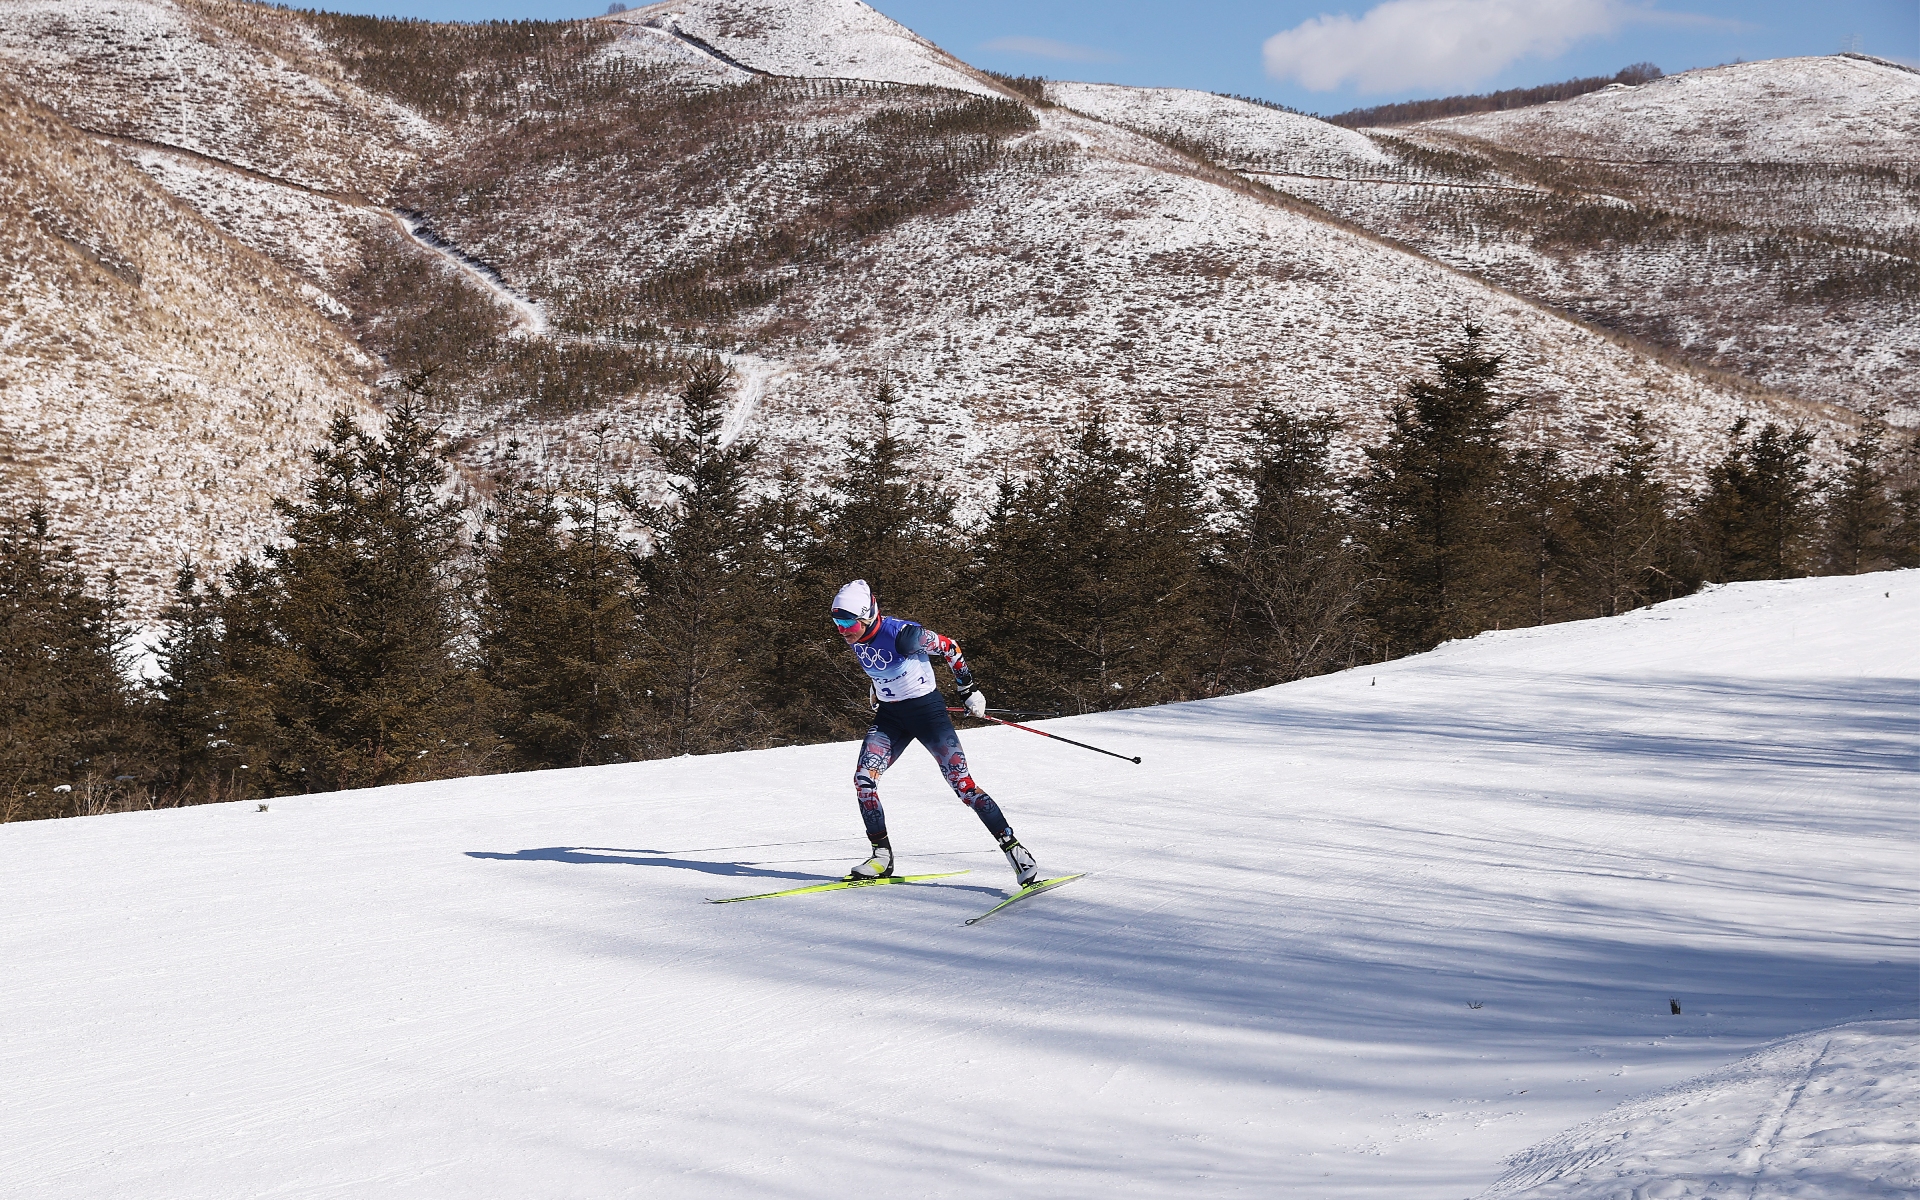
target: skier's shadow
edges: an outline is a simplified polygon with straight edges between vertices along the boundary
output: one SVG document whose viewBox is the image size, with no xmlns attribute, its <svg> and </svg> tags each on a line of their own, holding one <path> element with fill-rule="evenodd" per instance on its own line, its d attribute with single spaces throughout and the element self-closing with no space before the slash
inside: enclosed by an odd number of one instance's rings
<svg viewBox="0 0 1920 1200">
<path fill-rule="evenodd" d="M 550 847 L 524 850 L 513 853 L 468 851 L 467 856 L 479 859 L 514 861 L 548 861 L 581 864 L 609 864 L 686 869 L 714 875 L 829 882 L 841 877 L 772 870 L 738 862 L 718 862 L 667 857 L 661 851 L 596 848 Z"/>
</svg>

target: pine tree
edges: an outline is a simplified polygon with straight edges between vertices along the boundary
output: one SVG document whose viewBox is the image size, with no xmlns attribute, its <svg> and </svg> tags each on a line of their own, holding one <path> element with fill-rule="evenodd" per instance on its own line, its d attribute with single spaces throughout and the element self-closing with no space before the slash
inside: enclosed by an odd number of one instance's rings
<svg viewBox="0 0 1920 1200">
<path fill-rule="evenodd" d="M 242 699 L 248 680 L 237 679 L 233 664 L 248 629 L 245 620 L 236 620 L 230 637 L 229 623 L 244 601 L 232 602 L 216 582 L 202 580 L 200 567 L 188 560 L 177 570 L 173 599 L 162 615 L 165 631 L 157 655 L 162 674 L 157 686 L 156 722 L 166 754 L 165 790 L 173 804 L 190 804 L 245 799 L 257 792 L 250 768 L 253 759 L 270 760 L 262 747 L 271 741 L 271 722 L 257 719 L 264 696 L 257 692 Z M 243 593 L 254 585 L 253 563 L 246 563 L 233 571 Z"/>
<path fill-rule="evenodd" d="M 1612 459 L 1605 469 L 1580 478 L 1575 491 L 1571 557 L 1581 616 L 1611 616 L 1692 590 L 1695 582 L 1683 579 L 1675 559 L 1677 532 L 1670 510 L 1675 500 L 1655 475 L 1659 453 L 1644 411 L 1630 413 L 1626 435 L 1614 445 Z"/>
<path fill-rule="evenodd" d="M 1902 444 L 1888 456 L 1888 488 L 1895 510 L 1886 538 L 1888 562 L 1895 568 L 1920 567 L 1920 436 L 1909 430 L 1901 440 Z"/>
<path fill-rule="evenodd" d="M 1869 411 L 1856 437 L 1846 448 L 1846 461 L 1830 484 L 1821 516 L 1821 554 L 1823 570 L 1830 574 L 1858 574 L 1892 565 L 1896 558 L 1900 513 L 1887 468 L 1887 439 L 1889 431 L 1882 412 Z"/>
<path fill-rule="evenodd" d="M 1505 547 L 1513 559 L 1515 588 L 1506 604 L 1495 607 L 1496 626 L 1511 627 L 1545 624 L 1572 616 L 1567 593 L 1575 528 L 1576 482 L 1566 474 L 1558 447 L 1547 446 L 1516 451 L 1508 461 L 1504 475 L 1503 518 Z"/>
<path fill-rule="evenodd" d="M 744 438 L 723 445 L 724 397 L 731 371 L 718 359 L 696 365 L 681 393 L 679 430 L 654 434 L 649 441 L 669 480 L 666 503 L 648 503 L 630 488 L 620 490 L 620 501 L 652 538 L 651 552 L 634 554 L 634 569 L 641 584 L 641 645 L 658 715 L 655 752 L 686 755 L 763 745 L 772 732 L 749 686 L 752 672 L 744 660 L 760 651 L 751 634 L 762 605 L 757 588 L 762 543 L 747 488 L 757 446 Z"/>
<path fill-rule="evenodd" d="M 768 509 L 771 553 L 790 564 L 776 584 L 781 599 L 769 604 L 765 640 L 782 648 L 766 660 L 772 690 L 790 717 L 822 735 L 850 736 L 868 721 L 869 683 L 827 625 L 827 600 L 843 582 L 863 577 L 873 586 L 885 612 L 913 619 L 962 641 L 971 656 L 979 648 L 967 644 L 973 625 L 963 578 L 969 561 L 965 534 L 954 522 L 954 494 L 917 474 L 918 445 L 903 430 L 895 387 L 883 380 L 866 406 L 871 422 L 855 425 L 827 494 L 817 505 L 805 504 L 793 480 L 783 485 L 777 505 Z"/>
<path fill-rule="evenodd" d="M 631 593 L 629 560 L 617 535 L 611 497 L 597 472 L 565 507 L 557 495 L 516 476 L 518 444 L 511 446 L 478 549 L 483 584 L 476 607 L 481 673 L 493 690 L 493 725 L 518 767 L 529 769 L 626 761 L 644 749 L 635 729 L 637 623 Z"/>
<path fill-rule="evenodd" d="M 994 663 L 994 678 L 1017 707 L 1060 706 L 1083 713 L 1184 696 L 1204 661 L 1205 640 L 1193 634 L 1207 603 L 1203 598 L 1183 608 L 1178 600 L 1192 591 L 1203 555 L 1189 450 L 1175 447 L 1159 465 L 1114 441 L 1102 412 L 1088 416 L 1065 453 L 1048 456 L 1033 479 L 1005 483 L 976 544 L 975 603 L 981 625 L 981 659 Z"/>
<path fill-rule="evenodd" d="M 1049 644 L 1036 634 L 1028 618 L 1036 609 L 1050 606 L 1054 578 L 1047 568 L 1053 548 L 1047 527 L 1045 490 L 1031 481 L 1019 482 L 1004 476 L 997 485 L 995 501 L 970 546 L 975 560 L 969 566 L 970 604 L 976 631 L 967 646 L 971 659 L 994 663 L 995 703 L 1013 707 L 1037 709 L 1060 702 L 1062 674 Z"/>
<path fill-rule="evenodd" d="M 331 790 L 466 773 L 485 751 L 470 744 L 478 732 L 472 676 L 455 657 L 462 616 L 456 562 L 462 506 L 441 494 L 447 471 L 440 450 L 410 398 L 391 411 L 382 436 L 366 434 L 345 414 L 335 418 L 325 444 L 311 453 L 316 470 L 301 502 L 279 502 L 289 544 L 267 550 L 267 565 L 276 591 L 271 616 L 274 633 L 263 666 L 271 687 L 274 790 Z"/>
<path fill-rule="evenodd" d="M 1392 649 L 1412 651 L 1491 627 L 1512 589 L 1513 564 L 1500 536 L 1501 489 L 1509 457 L 1503 442 L 1504 423 L 1518 406 L 1496 398 L 1492 390 L 1502 359 L 1485 351 L 1480 328 L 1467 323 L 1459 351 L 1437 356 L 1435 379 L 1410 382 L 1405 400 L 1393 407 L 1386 444 L 1366 450 L 1371 467 L 1354 489 L 1363 532 L 1380 583 L 1368 607 Z"/>
<path fill-rule="evenodd" d="M 992 659 L 1015 707 L 1064 707 L 1077 713 L 1114 707 L 1112 693 L 1124 693 L 1132 677 L 1126 659 L 1132 640 L 1119 626 L 1125 606 L 1115 571 L 1126 552 L 1127 511 L 1131 505 L 1125 482 L 1133 457 L 1111 439 L 1103 414 L 1096 411 L 1087 418 L 1068 453 L 1048 456 L 1035 476 L 1018 484 L 1004 483 L 983 538 L 978 603 L 984 623 L 979 656 Z"/>
<path fill-rule="evenodd" d="M 118 602 L 110 579 L 105 597 L 93 594 L 70 546 L 58 543 L 51 533 L 48 510 L 37 503 L 20 516 L 0 518 L 0 821 L 92 813 L 147 802 L 146 786 L 152 776 L 144 714 L 124 676 L 122 657 L 128 633 L 118 620 Z"/>
<path fill-rule="evenodd" d="M 1756 434 L 1748 435 L 1749 420 L 1741 417 L 1730 429 L 1730 447 L 1722 460 L 1709 470 L 1706 488 L 1689 517 L 1703 578 L 1717 582 L 1786 578 L 1804 574 L 1815 509 L 1810 453 L 1812 434 L 1803 428 L 1790 430 L 1770 421 Z"/>
<path fill-rule="evenodd" d="M 1340 424 L 1330 411 L 1300 418 L 1273 404 L 1261 407 L 1251 431 L 1247 455 L 1234 469 L 1246 487 L 1246 499 L 1229 501 L 1231 528 L 1220 564 L 1228 588 L 1218 654 L 1223 685 L 1234 690 L 1265 687 L 1353 664 L 1367 629 L 1360 613 L 1369 585 L 1330 464 L 1330 446 Z"/>
<path fill-rule="evenodd" d="M 1139 612 L 1134 619 L 1141 650 L 1137 660 L 1145 675 L 1135 687 L 1130 704 L 1160 703 L 1216 693 L 1221 686 L 1207 650 L 1208 634 L 1219 609 L 1212 591 L 1217 580 L 1212 568 L 1217 546 L 1208 522 L 1213 507 L 1197 463 L 1192 435 L 1169 424 L 1157 407 L 1149 413 L 1150 438 L 1139 459 L 1131 488 L 1139 499 L 1132 520 L 1131 546 L 1119 573 Z"/>
<path fill-rule="evenodd" d="M 822 510 L 791 463 L 783 465 L 772 492 L 757 505 L 754 521 L 764 540 L 755 587 L 763 602 L 746 632 L 759 651 L 746 657 L 753 692 L 778 741 L 813 742 L 856 736 L 869 720 L 866 680 L 831 625 L 828 605 L 846 567 L 845 555 L 827 539 Z"/>
<path fill-rule="evenodd" d="M 872 401 L 873 431 L 857 430 L 848 438 L 845 457 L 821 512 L 822 530 L 816 560 L 829 577 L 868 578 L 888 611 L 909 614 L 942 628 L 952 626 L 966 554 L 954 522 L 955 495 L 916 476 L 914 448 L 900 433 L 896 391 L 889 381 L 879 384 Z"/>
<path fill-rule="evenodd" d="M 220 633 L 217 720 L 214 725 L 223 753 L 215 758 L 232 799 L 279 791 L 298 791 L 310 786 L 296 765 L 285 778 L 276 776 L 273 764 L 283 760 L 281 709 L 290 693 L 283 688 L 289 663 L 296 661 L 280 619 L 286 600 L 284 581 L 265 560 L 248 557 L 237 561 L 213 593 Z"/>
</svg>

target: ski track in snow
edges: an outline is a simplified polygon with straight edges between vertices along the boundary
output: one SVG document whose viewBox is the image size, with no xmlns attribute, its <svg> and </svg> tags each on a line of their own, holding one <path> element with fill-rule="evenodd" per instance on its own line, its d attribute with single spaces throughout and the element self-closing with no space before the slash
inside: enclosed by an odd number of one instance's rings
<svg viewBox="0 0 1920 1200">
<path fill-rule="evenodd" d="M 1050 722 L 1066 735 L 1145 758 L 1137 767 L 1004 728 L 965 733 L 973 768 L 1050 871 L 1089 877 L 969 930 L 1009 883 L 1001 857 L 919 750 L 904 756 L 883 785 L 903 871 L 973 870 L 953 881 L 722 906 L 702 902 L 835 877 L 863 846 L 848 779 L 857 748 L 840 744 L 458 781 L 181 810 L 0 827 L 0 1192 L 46 1199 L 260 1195 L 842 1197 L 850 1189 L 905 1196 L 1300 1196 L 1389 1197 L 1685 1195 L 1696 1174 L 1730 1195 L 1852 1197 L 1910 1194 L 1917 1159 L 1911 1113 L 1915 1018 L 1920 572 L 1732 586 L 1611 620 L 1489 634 L 1420 656 L 1237 697 Z"/>
<path fill-rule="evenodd" d="M 1908 1020 L 1858 1022 L 1785 1040 L 1714 1072 L 1633 1101 L 1518 1156 L 1483 1200 L 1598 1200 L 1717 1196 L 1741 1199 L 1912 1196 L 1920 1181 L 1920 1025 Z"/>
</svg>

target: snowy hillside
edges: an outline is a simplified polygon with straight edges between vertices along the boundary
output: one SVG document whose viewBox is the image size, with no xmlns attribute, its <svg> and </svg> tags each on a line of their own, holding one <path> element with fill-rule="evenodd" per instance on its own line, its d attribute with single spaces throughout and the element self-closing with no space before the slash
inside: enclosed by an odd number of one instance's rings
<svg viewBox="0 0 1920 1200">
<path fill-rule="evenodd" d="M 1178 138 L 1207 158 L 1477 277 L 1675 354 L 1803 397 L 1856 408 L 1885 403 L 1900 423 L 1920 424 L 1920 270 L 1913 245 L 1920 209 L 1920 74 L 1875 60 L 1839 55 L 1741 64 L 1666 77 L 1637 87 L 1615 86 L 1567 101 L 1384 129 L 1351 131 L 1204 93 L 1072 84 L 1049 85 L 1054 98 L 1091 115 Z"/>
<path fill-rule="evenodd" d="M 115 565 L 146 612 L 169 585 L 182 558 L 221 559 L 256 549 L 276 531 L 270 504 L 297 488 L 306 457 L 335 411 L 368 412 L 364 384 L 372 364 L 319 309 L 330 300 L 317 288 L 229 240 L 135 167 L 4 85 L 0 85 L 0 277 L 7 281 L 0 305 L 0 491 L 8 508 L 32 499 L 48 502 L 60 533 L 78 541 L 84 561 L 96 571 Z"/>
<path fill-rule="evenodd" d="M 1521 109 L 1450 118 L 1427 123 L 1428 128 L 1444 129 L 1539 153 L 1610 159 L 1885 165 L 1889 163 L 1920 164 L 1920 72 L 1857 57 L 1833 55 L 1736 64 L 1672 75 L 1634 87 L 1619 84 L 1572 99 Z"/>
<path fill-rule="evenodd" d="M 1695 71 L 1528 109 L 1447 119 L 1397 131 L 1427 147 L 1485 156 L 1489 163 L 1560 194 L 1553 200 L 1517 200 L 1508 192 L 1478 190 L 1484 225 L 1506 232 L 1468 234 L 1429 213 L 1415 220 L 1446 232 L 1411 239 L 1444 259 L 1642 337 L 1798 395 L 1856 407 L 1884 403 L 1901 423 L 1920 426 L 1920 73 L 1879 60 L 1833 55 L 1764 61 Z M 1420 202 L 1406 197 L 1356 197 L 1370 227 L 1400 226 Z"/>
<path fill-rule="evenodd" d="M 1145 758 L 1140 767 L 1004 729 L 966 734 L 974 769 L 1048 867 L 1089 876 L 971 929 L 1009 880 L 997 852 L 916 749 L 882 785 L 904 867 L 972 873 L 934 883 L 714 907 L 704 901 L 835 876 L 863 846 L 850 792 L 851 744 L 788 749 L 234 805 L 0 826 L 0 1191 L 45 1198 L 214 1195 L 827 1197 L 859 1190 L 911 1196 L 1468 1196 L 1681 1195 L 1692 1177 L 1763 1195 L 1888 1196 L 1910 1192 L 1920 1167 L 1910 1111 L 1915 988 L 1920 572 L 1732 586 L 1610 620 L 1491 634 L 1408 659 L 1216 701 L 1058 721 L 1048 728 Z M 1820 1190 L 1787 1190 L 1802 1164 Z"/>
<path fill-rule="evenodd" d="M 733 426 L 814 484 L 825 476 L 881 378 L 896 384 L 923 470 L 981 509 L 1002 474 L 1030 466 L 1097 405 L 1124 439 L 1171 422 L 1197 432 L 1204 466 L 1219 467 L 1262 400 L 1340 413 L 1347 463 L 1380 432 L 1388 407 L 1472 319 L 1506 360 L 1502 389 L 1525 406 L 1515 432 L 1592 466 L 1632 409 L 1647 410 L 1676 482 L 1695 483 L 1737 417 L 1809 423 L 1828 462 L 1852 415 L 1832 405 L 1909 396 L 1920 346 L 1901 276 L 1833 296 L 1820 256 L 1805 278 L 1781 273 L 1739 239 L 1711 238 L 1704 267 L 1662 240 L 1565 253 L 1559 205 L 1611 213 L 1621 203 L 1471 157 L 1458 133 L 1363 134 L 1257 105 L 1190 92 L 1054 83 L 1055 108 L 1015 105 L 992 81 L 856 0 L 687 0 L 566 26 L 400 26 L 225 0 L 0 0 L 0 69 L 49 108 L 46 136 L 11 147 L 22 178 L 56 174 L 72 156 L 119 155 L 181 207 L 120 237 L 161 243 L 182 220 L 229 240 L 208 292 L 242 297 L 261 285 L 298 306 L 260 340 L 199 336 L 196 393 L 218 408 L 217 373 L 271 385 L 283 434 L 233 456 L 245 477 L 210 503 L 207 473 L 144 472 L 155 452 L 95 431 L 78 389 L 45 381 L 86 375 L 102 393 L 88 413 L 137 411 L 153 355 L 127 340 L 107 354 L 74 296 L 8 319 L 3 346 L 35 415 L 16 422 L 13 481 L 54 501 L 59 531 L 131 571 L 135 616 L 151 617 L 183 547 L 223 565 L 267 530 L 274 493 L 245 463 L 283 473 L 335 408 L 360 404 L 375 373 L 438 368 L 434 415 L 479 488 L 510 442 L 552 480 L 595 460 L 646 492 L 662 482 L 646 440 L 668 417 L 678 362 L 716 350 L 738 368 Z M 21 245 L 48 235 L 16 204 L 3 233 Z M 1892 251 L 1820 245 L 1885 274 Z M 165 536 L 190 523 L 233 538 Z M 1702 371 L 1675 348 L 1746 375 Z"/>
<path fill-rule="evenodd" d="M 1609 165 L 1678 211 L 1801 236 L 1813 231 L 1844 231 L 1866 245 L 1879 246 L 1920 233 L 1920 71 L 1848 54 L 1775 60 L 1685 72 L 1632 87 L 1618 85 L 1574 99 L 1525 109 L 1439 120 L 1416 127 L 1423 136 L 1462 139 L 1552 160 Z M 1910 260 L 1912 245 L 1895 245 Z"/>
<path fill-rule="evenodd" d="M 5 0 L 0 5 L 0 58 L 9 80 L 81 128 L 186 150 L 306 188 L 381 198 L 418 157 L 414 143 L 435 137 L 432 127 L 398 105 L 365 93 L 343 77 L 322 46 L 291 17 L 268 7 L 225 0 Z"/>
<path fill-rule="evenodd" d="M 1764 419 L 1825 415 L 1702 378 L 1427 260 L 1179 169 L 1157 145 L 1049 112 L 1043 132 L 1108 141 L 1107 153 L 1085 155 L 1062 175 L 996 186 L 966 213 L 917 221 L 855 258 L 854 270 L 774 305 L 775 318 L 791 317 L 829 336 L 772 350 L 801 369 L 794 382 L 762 403 L 765 436 L 780 447 L 840 437 L 868 419 L 857 400 L 875 376 L 891 373 L 932 443 L 934 469 L 967 472 L 982 495 L 1002 461 L 1022 466 L 1065 439 L 1090 402 L 1102 404 L 1130 432 L 1156 407 L 1193 429 L 1211 431 L 1200 452 L 1211 463 L 1231 455 L 1259 397 L 1276 397 L 1302 410 L 1330 404 L 1348 420 L 1349 446 L 1381 437 L 1389 407 L 1455 338 L 1462 317 L 1480 321 L 1507 362 L 1503 385 L 1529 402 L 1520 426 L 1527 434 L 1567 446 L 1573 461 L 1596 463 L 1636 406 L 1653 411 L 1676 463 L 1693 479 L 1721 452 L 1725 427 L 1742 414 Z"/>
<path fill-rule="evenodd" d="M 1311 117 L 1195 90 L 1049 81 L 1045 92 L 1051 102 L 1100 119 L 1151 133 L 1180 135 L 1201 144 L 1215 160 L 1239 169 L 1257 163 L 1285 162 L 1292 170 L 1346 175 L 1370 170 L 1382 174 L 1398 164 L 1366 135 Z"/>
</svg>

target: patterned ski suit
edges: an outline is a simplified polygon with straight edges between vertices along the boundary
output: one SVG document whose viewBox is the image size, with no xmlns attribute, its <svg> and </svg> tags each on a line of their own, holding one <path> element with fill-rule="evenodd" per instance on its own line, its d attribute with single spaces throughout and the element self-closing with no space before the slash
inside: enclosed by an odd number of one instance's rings
<svg viewBox="0 0 1920 1200">
<path fill-rule="evenodd" d="M 995 801 L 975 784 L 934 674 L 931 656 L 937 653 L 945 659 L 962 689 L 971 686 L 971 677 L 958 645 L 947 637 L 895 617 L 881 617 L 868 638 L 851 646 L 872 683 L 878 704 L 872 726 L 865 737 L 854 779 L 857 799 L 870 841 L 878 845 L 889 836 L 878 792 L 879 778 L 913 740 L 919 740 L 934 757 L 951 787 L 997 839 L 1008 833 L 1008 823 Z"/>
</svg>

